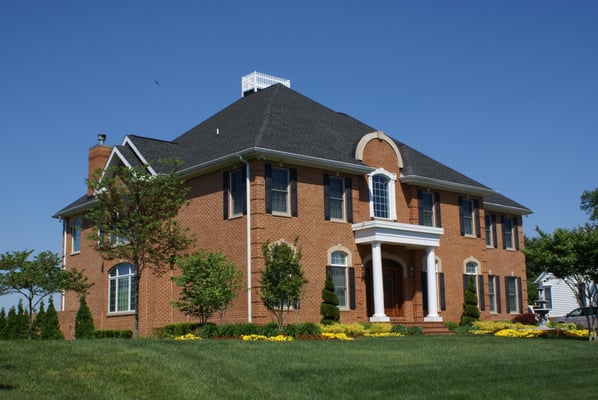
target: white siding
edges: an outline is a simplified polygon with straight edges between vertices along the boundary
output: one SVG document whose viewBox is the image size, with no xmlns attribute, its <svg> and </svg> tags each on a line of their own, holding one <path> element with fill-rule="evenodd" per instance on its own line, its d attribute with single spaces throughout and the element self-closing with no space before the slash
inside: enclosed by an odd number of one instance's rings
<svg viewBox="0 0 598 400">
<path fill-rule="evenodd" d="M 566 284 L 564 280 L 556 278 L 551 274 L 542 274 L 535 282 L 538 289 L 540 290 L 549 287 L 551 288 L 552 298 L 552 307 L 548 317 L 557 317 L 566 315 L 566 314 L 579 306 L 577 302 L 574 294 L 570 287 Z"/>
</svg>

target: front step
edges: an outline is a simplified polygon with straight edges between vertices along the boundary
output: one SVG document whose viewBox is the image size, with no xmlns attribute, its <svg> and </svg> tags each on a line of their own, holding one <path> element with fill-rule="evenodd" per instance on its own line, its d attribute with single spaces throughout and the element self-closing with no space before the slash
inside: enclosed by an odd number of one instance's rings
<svg viewBox="0 0 598 400">
<path fill-rule="evenodd" d="M 391 319 L 391 325 L 401 325 L 407 327 L 413 327 L 417 326 L 423 329 L 423 335 L 443 335 L 454 334 L 446 327 L 443 322 L 424 322 L 426 321 L 418 322 L 414 322 L 400 321 Z"/>
</svg>

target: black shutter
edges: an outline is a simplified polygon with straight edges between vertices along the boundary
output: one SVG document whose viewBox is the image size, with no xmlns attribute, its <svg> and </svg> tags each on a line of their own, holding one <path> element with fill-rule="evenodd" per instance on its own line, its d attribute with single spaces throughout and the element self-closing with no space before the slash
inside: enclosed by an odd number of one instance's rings
<svg viewBox="0 0 598 400">
<path fill-rule="evenodd" d="M 497 244 L 498 239 L 497 234 L 496 219 L 496 215 L 494 214 L 491 215 L 492 229 L 492 234 L 493 244 L 494 248 L 498 248 L 498 242 Z"/>
<path fill-rule="evenodd" d="M 519 233 L 518 231 L 519 221 L 518 217 L 513 217 L 513 227 L 514 237 L 513 239 L 515 243 L 515 247 L 517 251 L 518 250 L 520 249 L 519 244 Z"/>
<path fill-rule="evenodd" d="M 441 220 L 440 193 L 436 192 L 434 196 L 435 202 L 434 207 L 435 205 L 436 223 L 436 227 L 440 228 L 442 225 Z"/>
<path fill-rule="evenodd" d="M 351 177 L 347 177 L 346 179 L 345 177 L 346 206 L 347 218 L 347 222 L 352 223 L 353 223 L 353 217 L 352 196 L 352 179 Z"/>
<path fill-rule="evenodd" d="M 446 300 L 445 289 L 445 285 L 444 272 L 443 274 L 442 272 L 438 274 L 439 283 L 439 287 L 440 305 L 441 311 L 446 311 Z"/>
<path fill-rule="evenodd" d="M 485 310 L 485 300 L 484 283 L 484 279 L 483 275 L 478 275 L 478 302 L 480 306 L 480 310 L 483 311 Z"/>
<path fill-rule="evenodd" d="M 265 212 L 271 214 L 272 212 L 272 170 L 270 164 L 265 164 Z"/>
<path fill-rule="evenodd" d="M 460 228 L 460 232 L 461 236 L 465 236 L 464 225 L 463 204 L 463 199 L 462 197 L 458 197 L 459 209 Z"/>
<path fill-rule="evenodd" d="M 351 310 L 355 310 L 356 308 L 355 283 L 355 268 L 351 267 L 349 269 L 348 267 L 349 273 L 349 300 L 350 304 L 349 305 Z"/>
<path fill-rule="evenodd" d="M 505 217 L 503 216 L 501 216 L 501 221 L 502 237 L 503 249 L 506 249 L 506 238 L 505 221 Z"/>
<path fill-rule="evenodd" d="M 427 290 L 428 292 L 427 285 L 427 274 L 424 270 L 421 274 L 421 279 L 422 285 L 421 283 L 422 289 L 422 300 L 424 315 L 428 315 L 428 295 Z"/>
<path fill-rule="evenodd" d="M 417 190 L 418 205 L 419 225 L 423 225 L 424 223 L 423 212 L 422 208 L 423 206 L 422 202 L 423 203 L 422 199 L 423 195 L 421 190 Z"/>
<path fill-rule="evenodd" d="M 516 278 L 518 290 L 519 309 L 519 313 L 523 313 L 524 312 L 523 303 L 523 297 L 522 292 L 523 294 L 522 285 L 522 280 L 521 276 Z"/>
<path fill-rule="evenodd" d="M 464 300 L 465 298 L 465 293 L 467 289 L 469 275 L 465 274 L 463 276 L 463 288 Z"/>
<path fill-rule="evenodd" d="M 224 220 L 228 219 L 229 215 L 229 181 L 230 174 L 227 170 L 223 174 L 223 218 Z"/>
<path fill-rule="evenodd" d="M 478 238 L 481 237 L 481 232 L 480 217 L 479 202 L 478 198 L 473 200 L 474 208 L 475 221 L 476 229 L 476 235 Z"/>
<path fill-rule="evenodd" d="M 293 168 L 292 167 L 289 171 L 290 178 L 291 202 L 291 213 L 293 217 L 297 217 L 298 215 L 297 192 L 297 169 Z"/>
<path fill-rule="evenodd" d="M 243 194 L 243 198 L 242 202 L 243 206 L 243 215 L 247 215 L 247 200 L 246 202 L 248 188 L 247 187 L 247 168 L 243 168 L 242 172 L 242 176 L 243 184 L 242 182 Z"/>
<path fill-rule="evenodd" d="M 325 174 L 324 173 L 323 179 L 324 177 L 324 214 L 325 220 L 330 220 L 329 201 L 329 175 Z"/>
<path fill-rule="evenodd" d="M 495 292 L 497 305 L 497 311 L 498 313 L 502 313 L 501 295 L 500 278 L 499 276 L 495 276 L 495 280 L 496 284 Z"/>
<path fill-rule="evenodd" d="M 511 312 L 510 307 L 509 300 L 508 287 L 508 281 L 509 277 L 505 277 L 504 279 L 505 285 L 505 289 L 506 307 L 506 312 L 509 313 Z"/>
<path fill-rule="evenodd" d="M 329 274 L 332 275 L 332 266 L 326 266 L 325 271 L 326 275 L 325 279 L 327 279 L 327 275 Z"/>
</svg>

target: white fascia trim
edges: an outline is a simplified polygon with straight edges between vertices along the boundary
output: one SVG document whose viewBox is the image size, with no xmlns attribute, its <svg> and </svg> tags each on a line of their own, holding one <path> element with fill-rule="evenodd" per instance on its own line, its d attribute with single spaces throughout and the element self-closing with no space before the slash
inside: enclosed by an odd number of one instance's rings
<svg viewBox="0 0 598 400">
<path fill-rule="evenodd" d="M 54 215 L 53 218 L 64 220 L 69 217 L 75 215 L 79 214 L 87 209 L 97 202 L 97 198 L 93 198 L 83 203 L 68 209 L 64 210 L 59 214 Z"/>
<path fill-rule="evenodd" d="M 431 178 L 414 175 L 409 175 L 400 177 L 400 182 L 402 183 L 427 187 L 436 189 L 440 189 L 452 191 L 467 194 L 483 196 L 491 195 L 496 193 L 496 191 L 489 188 L 483 188 L 462 184 L 442 180 Z"/>
<path fill-rule="evenodd" d="M 387 243 L 426 248 L 439 246 L 441 237 L 444 233 L 444 229 L 440 228 L 409 224 L 380 220 L 372 220 L 353 224 L 352 229 L 354 233 L 356 244 L 363 244 L 376 242 L 383 243 Z"/>
<path fill-rule="evenodd" d="M 529 215 L 535 212 L 532 210 L 520 208 L 519 207 L 509 206 L 499 204 L 484 202 L 484 208 L 488 210 L 500 212 L 508 214 L 523 215 Z"/>
<path fill-rule="evenodd" d="M 156 176 L 157 175 L 156 171 L 152 168 L 148 161 L 144 158 L 142 154 L 138 149 L 133 143 L 129 136 L 125 136 L 122 145 L 129 145 L 129 146 L 133 152 L 137 155 L 144 165 L 152 175 L 152 176 Z"/>
</svg>

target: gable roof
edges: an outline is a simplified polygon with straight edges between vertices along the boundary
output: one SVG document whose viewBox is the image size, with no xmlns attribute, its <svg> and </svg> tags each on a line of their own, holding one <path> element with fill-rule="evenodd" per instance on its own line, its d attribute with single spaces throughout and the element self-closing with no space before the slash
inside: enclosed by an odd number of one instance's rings
<svg viewBox="0 0 598 400">
<path fill-rule="evenodd" d="M 158 173 L 165 172 L 157 160 L 179 158 L 182 162 L 182 175 L 205 170 L 242 157 L 264 156 L 290 160 L 308 165 L 329 166 L 333 169 L 362 174 L 375 170 L 355 158 L 356 147 L 362 137 L 376 129 L 349 116 L 326 107 L 281 84 L 277 84 L 243 97 L 171 141 L 165 141 L 134 135 L 128 135 L 120 146 L 115 146 L 115 151 L 125 164 L 136 165 L 147 163 L 152 171 Z M 400 151 L 404 164 L 401 174 L 401 182 L 446 189 L 483 196 L 492 196 L 495 202 L 509 206 L 517 205 L 511 209 L 525 214 L 532 211 L 505 197 L 497 194 L 490 188 L 448 167 L 399 141 L 393 139 Z"/>
</svg>

